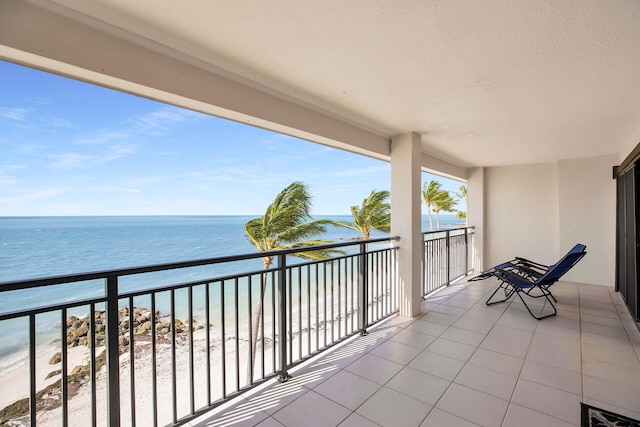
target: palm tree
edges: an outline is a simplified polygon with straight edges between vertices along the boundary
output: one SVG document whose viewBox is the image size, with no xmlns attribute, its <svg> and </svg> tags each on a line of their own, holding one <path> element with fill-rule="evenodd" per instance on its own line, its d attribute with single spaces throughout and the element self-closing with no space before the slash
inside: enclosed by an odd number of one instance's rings
<svg viewBox="0 0 640 427">
<path fill-rule="evenodd" d="M 425 202 L 427 206 L 427 210 L 429 218 L 430 230 L 433 230 L 433 225 L 431 213 L 431 206 L 437 201 L 439 197 L 442 197 L 442 192 L 440 189 L 442 185 L 439 181 L 433 180 L 423 183 L 422 195 Z"/>
<path fill-rule="evenodd" d="M 390 196 L 390 192 L 386 190 L 377 191 L 373 190 L 368 197 L 363 200 L 361 206 L 351 206 L 350 208 L 354 219 L 352 224 L 342 223 L 343 227 L 360 232 L 363 240 L 369 239 L 372 229 L 386 232 L 390 232 L 390 205 L 387 201 Z"/>
<path fill-rule="evenodd" d="M 467 188 L 464 184 L 460 186 L 460 192 L 454 192 L 454 193 L 460 200 L 464 200 L 466 203 L 467 197 Z M 458 211 L 457 213 L 457 217 L 460 218 L 464 218 L 465 220 L 465 225 L 466 223 L 466 211 Z"/>
<path fill-rule="evenodd" d="M 433 210 L 436 214 L 437 226 L 438 230 L 440 228 L 439 219 L 439 211 L 452 212 L 457 202 L 457 201 L 452 198 L 447 190 L 441 190 L 436 198 L 435 197 Z"/>
<path fill-rule="evenodd" d="M 467 201 L 467 188 L 464 184 L 460 186 L 460 192 L 454 192 L 454 193 L 459 199 Z"/>
<path fill-rule="evenodd" d="M 245 234 L 249 241 L 261 252 L 313 246 L 330 243 L 330 240 L 315 240 L 311 238 L 326 232 L 326 225 L 340 225 L 336 222 L 328 220 L 313 220 L 310 214 L 311 198 L 306 185 L 301 182 L 294 182 L 280 192 L 275 199 L 267 208 L 263 216 L 249 221 L 245 224 Z M 261 316 L 263 300 L 260 298 L 254 309 L 252 331 L 253 336 L 251 354 L 249 358 L 248 372 L 249 382 L 251 369 L 255 362 L 258 332 Z M 292 255 L 306 259 L 325 259 L 335 254 L 341 254 L 345 252 L 335 249 L 325 249 L 297 253 Z M 274 260 L 273 255 L 262 257 L 264 271 L 262 282 L 263 292 L 267 284 L 267 272 Z"/>
</svg>

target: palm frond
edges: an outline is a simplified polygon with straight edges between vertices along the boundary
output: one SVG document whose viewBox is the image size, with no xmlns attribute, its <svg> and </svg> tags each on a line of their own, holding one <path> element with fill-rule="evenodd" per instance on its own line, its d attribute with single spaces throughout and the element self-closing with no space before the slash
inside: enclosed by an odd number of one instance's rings
<svg viewBox="0 0 640 427">
<path fill-rule="evenodd" d="M 467 198 L 467 186 L 465 185 L 461 185 L 460 188 L 460 192 L 456 192 L 454 191 L 455 196 L 462 200 L 466 200 Z"/>
<path fill-rule="evenodd" d="M 360 232 L 363 239 L 368 239 L 373 228 L 385 232 L 390 232 L 390 204 L 385 201 L 390 197 L 389 191 L 383 190 L 379 191 L 373 190 L 368 197 L 365 198 L 360 206 L 351 206 L 350 208 L 353 218 L 353 227 L 348 227 Z"/>
<path fill-rule="evenodd" d="M 434 201 L 434 211 L 440 211 L 449 212 L 453 211 L 455 206 L 457 205 L 457 201 L 450 196 L 449 191 L 442 190 L 438 196 Z"/>
<path fill-rule="evenodd" d="M 438 181 L 433 180 L 424 183 L 422 192 L 423 198 L 427 206 L 431 206 L 432 203 L 440 197 L 441 189 L 442 184 Z"/>
<path fill-rule="evenodd" d="M 297 257 L 308 260 L 321 260 L 329 258 L 333 256 L 346 254 L 346 252 L 342 250 L 333 248 L 321 249 L 311 251 L 307 251 L 294 254 Z M 325 245 L 333 242 L 329 240 L 312 240 L 308 241 L 283 245 L 282 249 L 294 249 Z"/>
<path fill-rule="evenodd" d="M 294 182 L 280 192 L 266 210 L 262 217 L 250 220 L 245 225 L 245 234 L 248 240 L 261 252 L 299 247 L 305 247 L 330 243 L 326 240 L 311 240 L 314 236 L 324 233 L 327 225 L 344 226 L 340 222 L 329 220 L 313 220 L 310 215 L 311 201 L 307 186 L 301 182 Z M 308 259 L 321 259 L 344 252 L 335 250 L 325 250 L 300 253 L 294 255 Z M 266 268 L 270 265 L 273 259 L 265 257 L 264 263 Z"/>
<path fill-rule="evenodd" d="M 326 232 L 326 227 L 318 221 L 312 221 L 294 225 L 281 231 L 277 236 L 277 240 L 282 243 L 295 242 L 300 242 L 311 238 L 319 234 Z"/>
</svg>

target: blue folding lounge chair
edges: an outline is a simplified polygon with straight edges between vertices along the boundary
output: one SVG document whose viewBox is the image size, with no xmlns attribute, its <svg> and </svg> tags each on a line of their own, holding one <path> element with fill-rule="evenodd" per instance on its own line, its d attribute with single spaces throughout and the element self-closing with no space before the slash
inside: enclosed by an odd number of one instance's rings
<svg viewBox="0 0 640 427">
<path fill-rule="evenodd" d="M 486 302 L 487 306 L 509 300 L 516 293 L 531 315 L 538 320 L 548 317 L 557 315 L 557 311 L 554 301 L 557 301 L 548 288 L 556 282 L 580 260 L 586 255 L 585 246 L 581 245 L 584 248 L 577 248 L 575 252 L 573 249 L 554 265 L 549 266 L 547 271 L 536 277 L 540 272 L 534 274 L 523 270 L 519 267 L 508 266 L 505 268 L 496 269 L 492 274 L 500 281 L 499 285 Z M 553 313 L 542 316 L 536 316 L 531 309 L 523 297 L 523 293 L 526 297 L 537 298 L 544 297 L 549 303 L 553 309 Z M 497 301 L 492 301 L 492 299 L 500 289 L 504 289 L 505 298 Z"/>
<path fill-rule="evenodd" d="M 542 264 L 520 257 L 515 257 L 513 260 L 500 264 L 468 280 L 471 281 L 476 281 L 483 280 L 496 275 L 498 271 L 505 270 L 509 270 L 521 276 L 536 279 L 548 272 L 550 268 L 554 267 L 557 263 L 550 266 Z M 586 246 L 582 244 L 576 244 L 565 256 L 574 253 L 580 253 L 586 251 Z"/>
</svg>

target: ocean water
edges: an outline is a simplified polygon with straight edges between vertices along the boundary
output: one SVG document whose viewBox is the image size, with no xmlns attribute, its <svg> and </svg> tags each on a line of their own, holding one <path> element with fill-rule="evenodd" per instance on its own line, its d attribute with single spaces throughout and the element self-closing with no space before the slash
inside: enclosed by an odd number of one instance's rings
<svg viewBox="0 0 640 427">
<path fill-rule="evenodd" d="M 0 218 L 0 282 L 22 279 L 146 265 L 253 252 L 253 248 L 244 235 L 243 225 L 252 217 L 234 216 L 137 216 L 133 217 L 10 217 Z"/>
<path fill-rule="evenodd" d="M 244 224 L 254 216 L 133 216 L 129 217 L 0 217 L 0 283 L 10 281 L 111 269 L 241 254 L 252 253 L 256 250 L 244 235 Z M 328 239 L 350 239 L 358 234 L 345 228 L 328 227 L 326 235 L 321 237 Z M 451 215 L 440 215 L 441 228 L 448 228 L 461 225 L 460 220 Z M 350 222 L 351 216 L 332 216 L 326 218 L 338 221 Z M 430 230 L 427 216 L 423 220 L 423 230 Z M 373 237 L 382 237 L 383 233 L 378 233 Z M 260 269 L 260 261 L 254 264 Z"/>
<path fill-rule="evenodd" d="M 250 253 L 254 253 L 255 249 L 244 235 L 244 224 L 254 216 L 136 216 L 132 217 L 0 217 L 0 283 L 26 279 L 88 272 Z M 96 282 L 0 293 L 0 313 L 56 302 L 85 298 L 104 294 L 104 283 Z M 217 277 L 242 271 L 256 271 L 262 268 L 261 260 L 257 259 L 235 264 L 210 267 L 205 271 L 194 269 L 135 276 L 131 278 L 121 278 L 120 291 L 143 289 L 209 277 Z M 25 350 L 24 333 L 26 321 L 0 321 L 0 358 Z M 347 240 L 357 237 L 357 233 L 344 228 L 329 227 L 323 238 L 334 240 Z M 44 317 L 38 332 L 44 338 L 58 334 L 61 321 Z M 441 228 L 449 228 L 461 225 L 460 220 L 451 215 L 440 215 Z M 349 222 L 352 216 L 332 216 L 327 219 Z M 427 216 L 423 220 L 423 230 L 430 230 Z M 376 233 L 373 237 L 383 237 L 384 233 Z"/>
</svg>

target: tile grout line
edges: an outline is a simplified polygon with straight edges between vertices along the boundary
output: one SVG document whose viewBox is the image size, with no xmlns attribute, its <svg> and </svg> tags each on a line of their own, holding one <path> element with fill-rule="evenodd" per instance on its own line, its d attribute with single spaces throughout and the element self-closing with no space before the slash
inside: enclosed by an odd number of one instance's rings
<svg viewBox="0 0 640 427">
<path fill-rule="evenodd" d="M 515 393 L 521 378 L 522 371 L 527 360 L 527 356 L 529 353 L 533 339 L 535 335 L 535 331 L 537 330 L 539 323 L 536 323 L 536 327 L 534 329 L 528 344 L 527 351 L 523 358 L 523 363 L 518 372 L 517 379 L 508 401 L 508 405 L 506 410 L 504 414 L 500 426 L 504 425 L 507 415 L 512 404 Z M 532 410 L 532 408 L 527 408 Z M 544 304 L 543 307 L 544 309 Z"/>
<path fill-rule="evenodd" d="M 443 397 L 455 382 L 455 380 L 469 363 L 469 361 L 478 350 L 491 331 L 496 326 L 497 322 L 501 316 L 493 322 L 493 326 L 486 333 L 484 338 L 476 347 L 476 348 L 459 371 L 457 372 L 456 376 L 452 379 L 447 387 L 441 395 L 436 401 L 430 410 L 425 417 L 422 422 L 424 422 L 429 415 L 436 407 Z M 453 414 L 443 409 L 438 409 L 449 414 L 453 416 L 464 420 L 477 425 L 475 422 L 467 419 L 455 414 Z M 489 291 L 487 291 L 472 307 L 466 310 L 465 314 L 467 314 L 471 308 L 478 304 L 482 303 Z M 463 315 L 458 316 L 458 320 L 464 316 Z M 447 331 L 450 327 L 454 327 L 452 323 L 447 329 Z M 507 309 L 503 310 L 503 316 L 505 312 Z M 509 305 L 512 303 L 510 301 Z"/>
<path fill-rule="evenodd" d="M 442 394 L 438 399 L 432 406 L 427 403 L 421 401 L 401 392 L 397 392 L 403 395 L 413 399 L 424 404 L 431 406 L 431 408 L 425 415 L 420 422 L 423 423 L 426 419 L 433 411 L 436 407 L 437 404 L 454 382 L 455 376 L 449 384 Z M 376 392 L 376 393 L 383 388 L 390 382 L 405 368 L 410 368 L 407 366 L 421 354 L 429 348 L 430 344 L 423 349 L 410 360 L 405 364 L 403 369 L 394 375 L 382 385 L 380 387 Z M 373 394 L 355 409 L 352 413 L 356 413 L 357 409 L 363 406 L 373 395 Z M 443 332 L 435 337 L 440 338 L 443 333 L 450 328 L 451 328 L 454 322 L 449 325 L 444 325 L 448 327 Z M 414 321 L 421 321 L 420 318 L 424 317 L 429 311 L 425 312 L 427 313 L 423 313 Z M 441 305 L 445 301 L 453 296 L 449 294 L 448 298 L 441 302 L 435 305 L 437 306 Z M 360 414 L 357 414 L 364 417 L 364 418 L 377 424 L 372 420 Z M 411 324 L 404 327 L 403 330 L 406 330 L 406 328 L 416 322 L 412 322 Z M 465 419 L 454 414 L 450 414 L 458 418 Z M 464 315 L 455 316 L 459 319 Z M 452 295 L 457 295 L 461 291 L 459 291 Z M 480 347 L 476 345 L 476 351 Z M 470 309 L 465 309 L 465 315 L 467 311 Z M 464 419 L 467 421 L 474 423 L 472 421 Z M 391 337 L 386 340 L 387 341 L 391 339 Z M 460 290 L 466 289 L 466 287 L 462 289 Z M 424 335 L 430 335 L 429 333 Z M 442 378 L 435 376 L 438 378 L 442 379 Z M 441 409 L 444 412 L 448 412 Z M 466 364 L 468 362 L 465 362 L 465 366 Z M 460 369 L 462 370 L 464 368 L 464 367 Z M 460 373 L 458 372 L 456 376 Z M 392 390 L 396 391 L 393 388 Z M 353 374 L 356 375 L 358 374 Z"/>
</svg>

